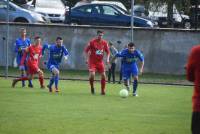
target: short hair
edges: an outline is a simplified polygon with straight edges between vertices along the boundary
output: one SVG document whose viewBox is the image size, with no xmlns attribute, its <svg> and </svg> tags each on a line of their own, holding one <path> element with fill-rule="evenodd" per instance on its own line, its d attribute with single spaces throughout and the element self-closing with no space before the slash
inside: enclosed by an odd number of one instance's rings
<svg viewBox="0 0 200 134">
<path fill-rule="evenodd" d="M 104 34 L 104 31 L 100 30 L 99 31 L 98 29 L 97 34 L 101 34 L 100 33 Z"/>
<path fill-rule="evenodd" d="M 36 36 L 35 35 L 34 40 L 41 39 L 41 37 L 40 36 Z"/>
<path fill-rule="evenodd" d="M 59 40 L 63 40 L 62 37 L 58 37 L 57 36 L 56 41 Z"/>
<path fill-rule="evenodd" d="M 128 45 L 128 47 L 135 47 L 135 44 L 132 42 L 131 41 Z"/>
<path fill-rule="evenodd" d="M 20 32 L 25 31 L 26 31 L 26 28 L 20 28 Z"/>
</svg>

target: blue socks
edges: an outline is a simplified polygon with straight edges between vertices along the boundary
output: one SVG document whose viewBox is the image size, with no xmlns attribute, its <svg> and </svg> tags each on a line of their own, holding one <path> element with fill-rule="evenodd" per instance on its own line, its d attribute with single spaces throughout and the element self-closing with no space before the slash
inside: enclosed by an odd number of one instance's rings
<svg viewBox="0 0 200 134">
<path fill-rule="evenodd" d="M 25 81 L 23 79 L 22 83 L 22 87 L 25 87 Z M 23 73 L 22 75 L 21 73 L 21 77 L 24 77 Z"/>
<path fill-rule="evenodd" d="M 51 88 L 54 83 L 54 77 L 53 75 L 50 79 L 49 85 Z"/>
<path fill-rule="evenodd" d="M 32 82 L 32 80 L 29 80 L 29 85 L 33 85 Z"/>
<path fill-rule="evenodd" d="M 136 93 L 138 84 L 138 80 L 134 80 L 133 85 L 133 93 Z"/>
<path fill-rule="evenodd" d="M 55 88 L 58 89 L 59 76 L 57 75 L 55 75 L 54 78 L 55 84 Z"/>
</svg>

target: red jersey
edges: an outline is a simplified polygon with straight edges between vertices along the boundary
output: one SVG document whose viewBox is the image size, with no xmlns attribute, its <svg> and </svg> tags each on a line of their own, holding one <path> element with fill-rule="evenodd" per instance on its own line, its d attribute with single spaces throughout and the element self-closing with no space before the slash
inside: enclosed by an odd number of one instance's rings
<svg viewBox="0 0 200 134">
<path fill-rule="evenodd" d="M 108 44 L 105 40 L 100 40 L 99 42 L 99 40 L 95 38 L 96 39 L 92 39 L 86 47 L 85 50 L 86 53 L 89 53 L 89 61 L 87 62 L 92 63 L 102 62 L 103 60 L 104 53 L 105 51 L 108 55 L 110 53 L 109 49 Z"/>
<path fill-rule="evenodd" d="M 36 46 L 34 45 L 32 45 L 28 47 L 28 53 L 29 51 L 28 56 L 28 61 L 27 61 L 30 66 L 30 64 L 39 65 L 39 61 L 42 53 L 42 47 L 40 45 Z"/>
<path fill-rule="evenodd" d="M 200 45 L 193 47 L 189 56 L 189 57 L 186 68 L 187 79 L 192 82 L 194 82 L 194 90 L 192 99 L 193 107 L 193 112 L 200 112 L 200 61 L 199 63 L 200 55 Z"/>
</svg>

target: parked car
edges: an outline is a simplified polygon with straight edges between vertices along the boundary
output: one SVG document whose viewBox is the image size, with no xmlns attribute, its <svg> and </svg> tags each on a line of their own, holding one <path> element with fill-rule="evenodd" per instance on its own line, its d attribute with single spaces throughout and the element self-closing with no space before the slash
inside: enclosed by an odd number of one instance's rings
<svg viewBox="0 0 200 134">
<path fill-rule="evenodd" d="M 45 23 L 46 21 L 44 17 L 40 14 L 30 11 L 27 10 L 22 8 L 11 2 L 9 2 L 9 21 L 12 22 L 16 22 L 33 23 Z M 5 0 L 1 0 L 0 3 L 0 21 L 4 21 L 3 22 L 7 21 L 7 1 Z"/>
<path fill-rule="evenodd" d="M 74 7 L 70 10 L 66 12 L 66 18 L 65 23 L 70 24 L 89 25 L 103 25 L 122 26 L 130 26 L 131 22 L 131 16 L 127 14 L 122 10 L 116 6 L 111 4 L 104 4 L 98 3 L 100 4 L 87 4 L 76 7 Z M 152 22 L 149 20 L 134 16 L 134 26 L 139 27 L 152 27 L 154 26 Z"/>
<path fill-rule="evenodd" d="M 65 18 L 65 13 L 67 9 L 68 11 L 68 6 L 65 6 L 62 0 L 32 0 L 26 4 L 22 5 L 22 7 L 32 11 L 34 11 L 41 14 L 45 16 L 45 18 L 51 21 L 52 22 L 64 22 Z"/>
<path fill-rule="evenodd" d="M 110 4 L 115 5 L 121 8 L 127 12 L 129 11 L 127 9 L 124 5 L 124 4 L 119 1 L 100 1 L 97 0 L 90 2 L 93 3 L 99 4 L 97 3 Z"/>
<path fill-rule="evenodd" d="M 197 24 L 197 27 L 200 27 L 200 4 L 197 8 L 197 11 L 194 10 L 196 10 L 195 7 L 196 6 L 191 6 L 190 9 L 190 13 L 191 23 L 192 27 L 195 27 Z M 198 20 L 195 20 L 195 16 L 196 17 L 198 17 L 196 19 Z M 196 16 L 196 15 L 197 15 L 198 16 Z"/>
<path fill-rule="evenodd" d="M 167 15 L 167 4 L 156 6 L 155 4 L 151 3 L 150 4 L 148 11 L 148 16 L 152 19 L 158 22 L 159 27 L 166 27 L 168 26 Z M 179 12 L 176 7 L 177 6 L 173 5 L 173 26 L 177 28 L 178 27 L 186 28 L 187 29 L 191 28 L 191 25 L 189 16 Z"/>
</svg>

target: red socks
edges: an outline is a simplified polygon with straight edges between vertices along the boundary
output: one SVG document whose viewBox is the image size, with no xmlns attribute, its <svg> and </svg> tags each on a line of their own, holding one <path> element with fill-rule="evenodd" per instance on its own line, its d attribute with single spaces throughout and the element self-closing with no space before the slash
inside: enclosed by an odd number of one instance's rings
<svg viewBox="0 0 200 134">
<path fill-rule="evenodd" d="M 94 89 L 94 78 L 90 78 L 89 80 L 91 88 L 92 89 Z"/>
<path fill-rule="evenodd" d="M 39 78 L 40 86 L 43 87 L 44 87 L 44 78 L 40 76 Z"/>
<path fill-rule="evenodd" d="M 105 94 L 105 90 L 106 80 L 105 79 L 101 79 L 101 93 L 104 94 Z"/>
</svg>

